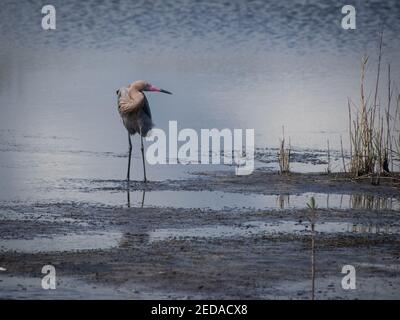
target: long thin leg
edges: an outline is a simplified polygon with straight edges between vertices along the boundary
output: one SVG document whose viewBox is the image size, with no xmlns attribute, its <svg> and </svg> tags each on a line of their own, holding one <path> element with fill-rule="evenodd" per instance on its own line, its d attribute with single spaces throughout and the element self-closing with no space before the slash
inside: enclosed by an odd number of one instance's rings
<svg viewBox="0 0 400 320">
<path fill-rule="evenodd" d="M 127 182 L 129 188 L 130 182 L 130 172 L 131 162 L 132 146 L 130 134 L 128 132 L 129 149 L 128 167 L 127 172 Z"/>
<path fill-rule="evenodd" d="M 146 173 L 145 163 L 144 152 L 143 138 L 141 135 L 141 146 L 142 158 L 143 164 L 144 176 L 144 180 L 145 184 L 147 182 Z"/>
</svg>

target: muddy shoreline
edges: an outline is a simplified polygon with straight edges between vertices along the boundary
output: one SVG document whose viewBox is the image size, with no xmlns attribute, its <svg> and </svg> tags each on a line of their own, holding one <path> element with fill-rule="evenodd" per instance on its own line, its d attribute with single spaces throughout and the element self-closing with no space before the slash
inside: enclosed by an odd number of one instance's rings
<svg viewBox="0 0 400 320">
<path fill-rule="evenodd" d="M 169 299 L 173 298 L 248 299 L 309 299 L 311 295 L 311 237 L 314 237 L 315 279 L 315 299 L 400 299 L 400 211 L 382 202 L 383 198 L 399 201 L 399 189 L 386 179 L 380 186 L 371 186 L 368 181 L 350 181 L 342 175 L 307 174 L 293 174 L 286 176 L 257 170 L 252 176 L 239 177 L 225 172 L 195 174 L 192 179 L 144 183 L 132 181 L 131 192 L 144 189 L 150 193 L 156 191 L 206 191 L 251 195 L 292 195 L 310 193 L 345 194 L 351 196 L 364 196 L 361 205 L 343 209 L 318 205 L 315 235 L 310 232 L 310 214 L 305 203 L 294 208 L 262 209 L 241 208 L 203 209 L 153 206 L 149 203 L 144 207 L 136 203 L 106 206 L 90 202 L 74 202 L 0 203 L 0 266 L 7 270 L 0 272 L 0 298 L 32 299 L 37 298 L 64 298 L 73 299 L 88 298 Z M 85 184 L 84 193 L 107 192 L 126 193 L 126 182 L 117 180 L 92 180 Z M 43 290 L 40 285 L 42 267 L 46 263 L 57 268 L 57 290 Z M 342 290 L 341 267 L 350 264 L 357 269 L 357 290 Z M 74 188 L 74 181 L 67 182 L 67 188 Z"/>
</svg>

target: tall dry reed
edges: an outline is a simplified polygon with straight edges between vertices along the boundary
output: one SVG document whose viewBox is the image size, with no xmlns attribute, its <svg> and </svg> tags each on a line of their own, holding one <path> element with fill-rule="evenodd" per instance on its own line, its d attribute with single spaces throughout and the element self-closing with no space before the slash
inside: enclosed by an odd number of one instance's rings
<svg viewBox="0 0 400 320">
<path fill-rule="evenodd" d="M 350 162 L 348 168 L 350 173 L 356 176 L 360 176 L 367 175 L 371 176 L 372 183 L 379 184 L 381 175 L 393 170 L 393 163 L 395 159 L 394 145 L 399 150 L 399 137 L 396 137 L 399 119 L 399 99 L 397 99 L 397 105 L 394 117 L 392 108 L 393 102 L 393 84 L 391 78 L 390 64 L 388 64 L 387 74 L 388 76 L 387 89 L 387 104 L 383 107 L 380 97 L 381 92 L 380 87 L 383 35 L 381 33 L 379 48 L 379 52 L 375 86 L 372 100 L 366 96 L 365 82 L 367 68 L 369 59 L 368 56 L 364 56 L 361 61 L 360 99 L 359 104 L 354 103 L 351 99 L 348 99 L 349 127 L 350 141 Z"/>
<path fill-rule="evenodd" d="M 282 139 L 280 139 L 280 145 L 278 153 L 278 160 L 280 168 L 280 172 L 281 174 L 290 172 L 290 157 L 291 153 L 290 138 L 289 140 L 289 144 L 290 145 L 286 146 L 285 137 L 284 127 L 282 127 L 283 134 L 282 135 Z"/>
</svg>

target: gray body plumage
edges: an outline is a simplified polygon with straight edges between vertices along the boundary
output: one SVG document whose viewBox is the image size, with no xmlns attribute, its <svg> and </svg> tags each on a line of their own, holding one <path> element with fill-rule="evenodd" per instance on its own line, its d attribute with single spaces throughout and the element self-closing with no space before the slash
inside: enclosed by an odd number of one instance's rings
<svg viewBox="0 0 400 320">
<path fill-rule="evenodd" d="M 121 117 L 124 125 L 131 136 L 137 133 L 144 137 L 147 136 L 148 132 L 152 129 L 154 125 L 152 121 L 152 117 L 150 107 L 147 99 L 144 93 L 142 91 L 141 93 L 144 97 L 143 103 L 141 107 L 134 111 L 129 113 L 121 114 Z M 119 89 L 118 100 L 123 91 Z"/>
</svg>

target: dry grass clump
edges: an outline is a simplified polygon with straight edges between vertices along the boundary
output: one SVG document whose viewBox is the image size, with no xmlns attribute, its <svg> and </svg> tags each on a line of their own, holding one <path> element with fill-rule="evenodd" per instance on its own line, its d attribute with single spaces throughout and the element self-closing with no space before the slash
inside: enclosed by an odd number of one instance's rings
<svg viewBox="0 0 400 320">
<path fill-rule="evenodd" d="M 283 128 L 283 132 L 282 139 L 280 139 L 280 147 L 278 153 L 278 160 L 281 174 L 290 172 L 290 159 L 291 151 L 290 138 L 289 140 L 289 144 L 287 147 L 285 143 L 285 139 L 284 126 Z"/>
<path fill-rule="evenodd" d="M 350 144 L 350 161 L 348 171 L 356 177 L 367 175 L 371 177 L 373 184 L 379 184 L 380 178 L 382 174 L 386 174 L 393 170 L 393 164 L 395 160 L 399 158 L 399 142 L 400 138 L 399 129 L 399 96 L 397 99 L 397 105 L 396 110 L 392 110 L 393 101 L 393 84 L 390 75 L 390 64 L 388 64 L 388 78 L 387 103 L 385 106 L 381 104 L 379 94 L 379 88 L 381 71 L 382 51 L 382 42 L 383 38 L 381 34 L 380 41 L 377 72 L 373 98 L 366 97 L 365 90 L 365 79 L 369 56 L 363 56 L 361 63 L 361 74 L 360 101 L 358 105 L 349 99 L 348 100 Z"/>
</svg>

